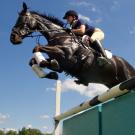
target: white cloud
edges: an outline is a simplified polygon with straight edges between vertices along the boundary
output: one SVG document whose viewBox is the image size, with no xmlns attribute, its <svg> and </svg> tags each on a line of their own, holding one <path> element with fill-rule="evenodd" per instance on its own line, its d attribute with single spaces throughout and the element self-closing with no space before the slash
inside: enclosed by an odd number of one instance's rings
<svg viewBox="0 0 135 135">
<path fill-rule="evenodd" d="M 8 114 L 4 114 L 0 113 L 0 124 L 4 123 L 8 120 L 10 116 Z"/>
<path fill-rule="evenodd" d="M 47 93 L 49 91 L 55 91 L 55 88 L 54 87 L 50 88 L 52 87 L 48 88 L 46 88 Z"/>
<path fill-rule="evenodd" d="M 99 24 L 97 23 L 101 23 L 103 21 L 102 18 L 98 18 L 93 21 L 93 22 Z"/>
<path fill-rule="evenodd" d="M 14 131 L 18 132 L 18 130 L 13 128 L 2 128 L 4 129 L 0 129 L 2 131 L 6 133 L 9 131 Z"/>
<path fill-rule="evenodd" d="M 32 124 L 29 124 L 25 127 L 28 128 L 32 128 Z"/>
<path fill-rule="evenodd" d="M 117 0 L 113 0 L 115 1 L 112 1 L 112 4 L 110 8 L 111 10 L 115 10 L 119 8 L 120 6 L 119 2 Z"/>
<path fill-rule="evenodd" d="M 134 34 L 135 34 L 135 25 L 129 32 L 131 35 Z"/>
<path fill-rule="evenodd" d="M 43 126 L 43 129 L 46 130 L 49 128 L 47 126 Z"/>
<path fill-rule="evenodd" d="M 46 133 L 44 134 L 52 134 L 52 130 L 48 128 L 50 127 L 47 126 L 43 126 L 41 130 L 44 130 L 42 131 Z"/>
<path fill-rule="evenodd" d="M 51 117 L 48 115 L 43 115 L 39 117 L 42 119 L 49 119 Z"/>
<path fill-rule="evenodd" d="M 106 91 L 108 89 L 105 85 L 93 83 L 89 83 L 89 85 L 87 86 L 82 85 L 78 85 L 73 81 L 75 80 L 69 79 L 68 79 L 63 82 L 62 83 L 62 91 L 69 91 L 70 90 L 78 92 L 82 95 L 83 95 L 87 96 L 91 98 L 95 96 L 99 95 Z"/>
<path fill-rule="evenodd" d="M 89 23 L 91 23 L 95 24 L 96 23 L 97 24 L 102 22 L 102 18 L 98 18 L 94 20 L 93 18 L 93 20 L 90 18 L 86 16 L 79 14 L 79 18 Z"/>
<path fill-rule="evenodd" d="M 85 86 L 81 84 L 79 85 L 75 83 L 73 79 L 67 79 L 63 81 L 62 82 L 62 92 L 73 91 L 79 92 L 81 95 L 84 95 L 90 98 L 94 98 L 92 97 L 99 95 L 108 90 L 108 89 L 105 85 L 94 83 L 89 83 L 89 85 L 87 86 Z M 42 115 L 44 116 L 40 116 L 40 118 L 45 118 L 43 119 L 50 117 L 47 115 Z M 55 88 L 51 88 L 54 89 L 55 92 L 56 88 Z"/>
<path fill-rule="evenodd" d="M 96 5 L 90 2 L 82 1 L 74 1 L 70 2 L 70 5 L 77 7 L 79 7 L 84 8 L 89 10 L 87 11 L 98 12 L 98 9 Z"/>
<path fill-rule="evenodd" d="M 87 7 L 91 5 L 89 2 L 83 1 L 78 1 L 76 2 L 75 0 L 74 2 L 70 2 L 70 5 L 77 6 L 82 6 Z"/>
</svg>

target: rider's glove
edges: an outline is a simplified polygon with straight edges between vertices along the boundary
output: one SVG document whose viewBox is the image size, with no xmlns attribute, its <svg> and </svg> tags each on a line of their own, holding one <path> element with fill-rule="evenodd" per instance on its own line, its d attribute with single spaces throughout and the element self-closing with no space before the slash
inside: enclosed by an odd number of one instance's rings
<svg viewBox="0 0 135 135">
<path fill-rule="evenodd" d="M 71 29 L 70 28 L 66 28 L 65 30 L 67 33 L 71 33 Z"/>
</svg>

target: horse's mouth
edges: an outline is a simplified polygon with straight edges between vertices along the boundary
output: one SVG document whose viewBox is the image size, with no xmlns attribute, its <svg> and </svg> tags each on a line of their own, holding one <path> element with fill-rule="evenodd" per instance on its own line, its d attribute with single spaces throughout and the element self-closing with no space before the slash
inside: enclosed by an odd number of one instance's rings
<svg viewBox="0 0 135 135">
<path fill-rule="evenodd" d="M 15 45 L 22 43 L 22 38 L 17 34 L 11 34 L 10 39 L 11 43 L 13 43 Z"/>
</svg>

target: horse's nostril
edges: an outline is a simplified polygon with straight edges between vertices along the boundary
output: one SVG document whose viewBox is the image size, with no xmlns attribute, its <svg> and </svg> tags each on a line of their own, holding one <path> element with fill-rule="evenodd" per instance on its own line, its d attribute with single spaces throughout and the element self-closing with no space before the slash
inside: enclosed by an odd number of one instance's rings
<svg viewBox="0 0 135 135">
<path fill-rule="evenodd" d="M 17 34 L 16 33 L 12 33 L 10 37 L 10 39 L 11 43 L 16 44 L 20 44 L 22 42 L 22 38 Z"/>
</svg>

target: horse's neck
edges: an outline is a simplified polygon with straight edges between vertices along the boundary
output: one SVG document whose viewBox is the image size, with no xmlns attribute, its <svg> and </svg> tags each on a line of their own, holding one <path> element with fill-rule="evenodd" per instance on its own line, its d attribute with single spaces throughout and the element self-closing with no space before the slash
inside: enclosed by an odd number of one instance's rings
<svg viewBox="0 0 135 135">
<path fill-rule="evenodd" d="M 48 20 L 44 18 L 39 16 L 38 19 L 37 17 L 39 31 L 48 39 L 52 38 L 54 36 L 59 33 L 60 33 L 61 30 L 62 32 L 62 27 L 55 24 Z"/>
</svg>

